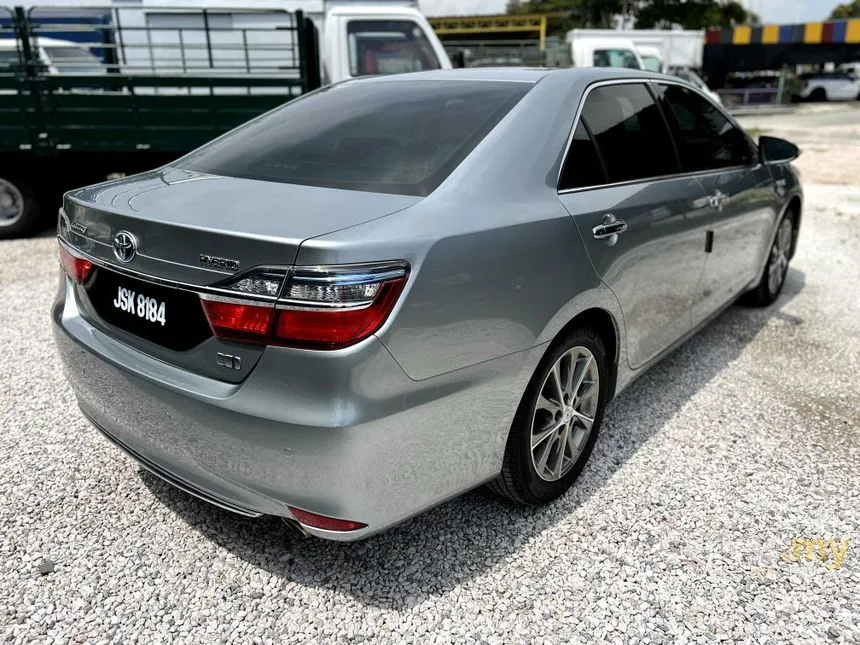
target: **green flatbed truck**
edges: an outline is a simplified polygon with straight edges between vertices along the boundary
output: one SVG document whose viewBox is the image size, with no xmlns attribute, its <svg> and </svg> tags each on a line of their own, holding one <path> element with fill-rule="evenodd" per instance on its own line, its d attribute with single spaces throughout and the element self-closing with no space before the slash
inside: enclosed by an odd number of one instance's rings
<svg viewBox="0 0 860 645">
<path fill-rule="evenodd" d="M 315 20 L 299 11 L 255 9 L 249 1 L 240 8 L 197 8 L 113 6 L 45 12 L 38 7 L 0 9 L 0 58 L 0 239 L 30 234 L 54 216 L 61 192 L 70 188 L 102 181 L 114 173 L 130 174 L 162 165 L 256 116 L 322 85 L 366 74 L 450 67 L 450 60 L 427 22 L 415 8 L 353 5 L 331 9 Z M 320 54 L 321 44 L 336 52 L 349 52 L 344 61 Z M 66 57 L 47 61 L 51 50 Z M 324 44 L 317 25 L 326 29 Z M 373 70 L 361 68 L 371 59 Z M 341 35 L 344 43 L 331 42 Z"/>
</svg>

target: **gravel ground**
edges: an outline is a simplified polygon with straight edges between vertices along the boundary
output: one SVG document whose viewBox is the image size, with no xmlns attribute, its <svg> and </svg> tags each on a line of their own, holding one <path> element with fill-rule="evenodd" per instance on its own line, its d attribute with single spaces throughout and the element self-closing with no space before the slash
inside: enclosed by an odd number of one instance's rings
<svg viewBox="0 0 860 645">
<path fill-rule="evenodd" d="M 273 519 L 245 520 L 198 501 L 149 476 L 99 436 L 78 413 L 52 345 L 47 313 L 57 279 L 55 243 L 50 237 L 0 243 L 0 350 L 7 366 L 0 371 L 0 637 L 9 642 L 363 642 L 517 643 L 521 642 L 706 643 L 725 641 L 772 643 L 860 643 L 860 261 L 860 186 L 808 185 L 803 235 L 782 298 L 767 310 L 733 308 L 637 382 L 611 405 L 598 445 L 576 488 L 549 508 L 524 511 L 477 490 L 366 542 L 347 545 L 298 538 Z M 791 550 L 794 538 L 834 540 L 842 560 L 827 552 L 825 562 Z"/>
</svg>

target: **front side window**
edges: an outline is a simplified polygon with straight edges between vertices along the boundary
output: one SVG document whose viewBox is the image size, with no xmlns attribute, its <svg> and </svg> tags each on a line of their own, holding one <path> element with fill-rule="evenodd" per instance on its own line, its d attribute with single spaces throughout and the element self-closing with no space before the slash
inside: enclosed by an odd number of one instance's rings
<svg viewBox="0 0 860 645">
<path fill-rule="evenodd" d="M 667 111 L 667 116 L 674 131 L 684 172 L 712 170 L 755 163 L 755 154 L 747 137 L 718 109 L 712 103 L 692 90 L 678 85 L 660 85 Z"/>
<path fill-rule="evenodd" d="M 605 166 L 608 181 L 612 183 L 644 179 L 674 174 L 680 171 L 675 150 L 668 130 L 658 108 L 646 86 L 640 83 L 599 86 L 589 93 L 582 111 L 582 118 L 590 130 Z"/>
<path fill-rule="evenodd" d="M 639 63 L 635 55 L 631 50 L 625 49 L 600 49 L 594 51 L 594 67 L 618 67 L 632 69 L 640 69 Z"/>
<path fill-rule="evenodd" d="M 433 191 L 460 163 L 532 87 L 530 82 L 399 81 L 351 81 L 330 87 L 292 102 L 227 134 L 179 160 L 173 166 L 203 173 L 268 181 L 374 192 L 424 196 Z"/>
<path fill-rule="evenodd" d="M 415 22 L 408 20 L 351 20 L 347 26 L 350 72 L 351 76 L 406 73 L 440 68 L 440 64 L 431 44 L 421 27 Z"/>
</svg>

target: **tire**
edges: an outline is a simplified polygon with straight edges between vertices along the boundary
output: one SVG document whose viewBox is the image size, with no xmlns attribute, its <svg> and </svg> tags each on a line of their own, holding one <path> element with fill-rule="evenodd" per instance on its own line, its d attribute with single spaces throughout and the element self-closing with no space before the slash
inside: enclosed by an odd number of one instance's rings
<svg viewBox="0 0 860 645">
<path fill-rule="evenodd" d="M 812 91 L 808 98 L 809 101 L 814 102 L 827 102 L 828 98 L 827 94 L 824 88 L 819 87 Z"/>
<path fill-rule="evenodd" d="M 28 183 L 21 178 L 9 175 L 0 175 L 0 239 L 5 239 L 26 236 L 35 231 L 41 223 L 38 204 Z"/>
<path fill-rule="evenodd" d="M 603 417 L 609 383 L 609 373 L 605 349 L 600 337 L 590 328 L 579 328 L 571 331 L 554 343 L 541 360 L 527 387 L 514 418 L 507 442 L 501 472 L 488 486 L 496 493 L 519 503 L 535 506 L 547 503 L 564 494 L 579 476 L 595 444 Z M 562 406 L 555 404 L 558 397 L 553 371 L 557 367 L 565 396 L 577 395 Z M 588 428 L 587 418 L 592 420 Z"/>
<path fill-rule="evenodd" d="M 782 290 L 787 273 L 793 247 L 795 234 L 794 215 L 790 210 L 782 218 L 774 240 L 769 251 L 767 265 L 757 286 L 745 294 L 742 300 L 743 304 L 761 307 L 768 306 L 777 300 Z"/>
</svg>

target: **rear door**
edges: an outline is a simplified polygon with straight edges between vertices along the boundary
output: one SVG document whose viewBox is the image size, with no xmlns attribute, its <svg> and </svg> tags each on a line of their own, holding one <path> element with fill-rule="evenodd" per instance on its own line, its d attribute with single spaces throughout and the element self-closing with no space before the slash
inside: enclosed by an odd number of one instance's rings
<svg viewBox="0 0 860 645">
<path fill-rule="evenodd" d="M 563 167 L 559 183 L 560 198 L 576 222 L 594 268 L 620 301 L 626 329 L 628 359 L 632 368 L 640 367 L 691 330 L 690 308 L 703 268 L 707 202 L 696 178 L 681 176 L 679 162 L 667 126 L 646 84 L 638 81 L 597 85 L 587 93 Z"/>
<path fill-rule="evenodd" d="M 739 294 L 756 276 L 767 248 L 776 215 L 774 208 L 774 182 L 769 168 L 759 162 L 757 150 L 745 134 L 719 109 L 693 89 L 677 84 L 661 84 L 658 89 L 680 154 L 682 169 L 697 176 L 709 200 L 710 209 L 707 215 L 707 257 L 701 283 L 697 289 L 692 310 L 692 321 L 695 326 Z"/>
</svg>

